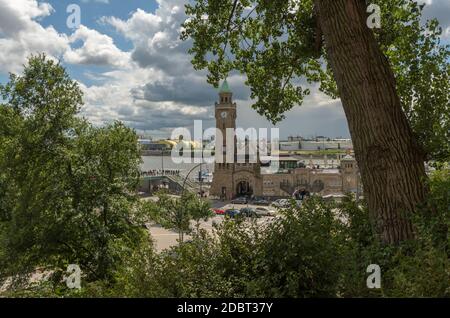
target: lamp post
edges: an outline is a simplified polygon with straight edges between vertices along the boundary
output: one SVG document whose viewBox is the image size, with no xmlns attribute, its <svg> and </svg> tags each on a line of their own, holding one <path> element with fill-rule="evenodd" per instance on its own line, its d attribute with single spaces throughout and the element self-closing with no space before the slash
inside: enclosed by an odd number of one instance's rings
<svg viewBox="0 0 450 318">
<path fill-rule="evenodd" d="M 182 189 L 182 197 L 184 194 L 185 188 L 185 184 L 189 176 L 196 168 L 201 167 L 202 163 L 201 163 L 199 164 L 198 164 L 192 168 L 190 169 L 185 178 L 183 182 Z"/>
<path fill-rule="evenodd" d="M 200 166 L 202 165 L 200 164 L 197 165 L 190 169 L 185 178 L 183 182 L 182 187 L 181 200 L 183 199 L 185 191 L 185 185 L 187 180 L 189 176 L 192 172 L 193 171 Z M 180 238 L 181 243 L 183 242 L 184 238 L 184 234 L 185 233 L 181 232 L 181 240 Z M 183 209 L 181 209 L 181 214 L 182 212 L 181 219 L 183 218 L 184 206 L 183 204 Z"/>
<path fill-rule="evenodd" d="M 164 177 L 164 150 L 162 147 L 161 154 L 161 160 L 162 170 L 161 172 Z"/>
</svg>

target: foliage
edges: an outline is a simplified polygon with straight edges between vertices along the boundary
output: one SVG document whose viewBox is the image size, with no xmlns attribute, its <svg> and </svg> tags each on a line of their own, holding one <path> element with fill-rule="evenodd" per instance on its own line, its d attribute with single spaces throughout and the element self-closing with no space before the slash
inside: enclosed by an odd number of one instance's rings
<svg viewBox="0 0 450 318">
<path fill-rule="evenodd" d="M 208 202 L 203 200 L 194 194 L 186 192 L 183 192 L 182 196 L 179 198 L 171 196 L 164 191 L 160 191 L 157 195 L 157 202 L 148 201 L 145 205 L 148 215 L 157 223 L 168 229 L 172 229 L 179 233 L 179 241 L 183 243 L 184 235 L 192 232 L 191 221 L 195 221 L 198 229 L 201 219 L 206 220 L 213 215 Z"/>
<path fill-rule="evenodd" d="M 251 97 L 256 100 L 253 107 L 261 114 L 275 122 L 283 118 L 282 114 L 297 104 L 301 103 L 304 97 L 309 94 L 309 90 L 302 88 L 298 81 L 300 77 L 305 76 L 311 79 L 321 75 L 321 63 L 316 57 L 313 49 L 315 24 L 312 15 L 312 1 L 253 1 L 249 0 L 229 1 L 210 1 L 197 1 L 186 6 L 186 14 L 191 17 L 184 25 L 182 39 L 193 38 L 194 45 L 190 52 L 193 56 L 193 64 L 196 69 L 209 69 L 208 82 L 217 86 L 220 79 L 235 69 L 247 75 L 247 83 L 251 89 Z M 294 13 L 296 3 L 298 7 Z"/>
<path fill-rule="evenodd" d="M 304 99 L 310 92 L 306 83 L 321 83 L 319 89 L 335 99 L 339 94 L 328 60 L 325 48 L 320 49 L 321 38 L 318 34 L 313 0 L 302 1 L 218 0 L 199 0 L 185 6 L 189 18 L 185 24 L 182 39 L 193 38 L 193 46 L 190 51 L 194 68 L 209 70 L 208 82 L 217 86 L 220 79 L 225 78 L 234 70 L 246 75 L 255 109 L 275 123 L 285 118 L 283 114 L 296 105 L 301 105 Z M 381 9 L 381 29 L 374 29 L 377 42 L 390 63 L 397 80 L 397 91 L 411 125 L 429 159 L 445 162 L 450 158 L 450 141 L 449 62 L 450 50 L 448 45 L 441 44 L 442 29 L 435 19 L 422 23 L 421 18 L 423 6 L 412 0 L 376 0 L 369 3 L 379 5 Z"/>
<path fill-rule="evenodd" d="M 52 273 L 54 282 L 59 282 L 68 264 L 78 264 L 82 267 L 87 279 L 105 279 L 111 276 L 112 271 L 134 247 L 146 236 L 141 224 L 143 216 L 139 201 L 135 193 L 139 175 L 140 156 L 135 132 L 120 123 L 114 123 L 102 128 L 95 128 L 77 116 L 82 102 L 82 93 L 76 82 L 70 79 L 63 67 L 42 55 L 31 57 L 21 76 L 11 74 L 9 83 L 0 87 L 4 103 L 0 105 L 0 190 L 1 194 L 0 219 L 0 282 L 7 278 L 14 278 L 14 285 L 25 282 L 39 268 Z"/>
<path fill-rule="evenodd" d="M 269 225 L 267 235 L 260 247 L 262 251 L 262 257 L 258 260 L 259 278 L 257 282 L 259 293 L 266 297 L 335 297 L 337 290 L 337 283 L 343 265 L 342 239 L 340 231 L 341 223 L 333 217 L 332 206 L 320 203 L 316 197 L 305 203 L 300 209 L 287 209 L 280 220 Z"/>
<path fill-rule="evenodd" d="M 350 196 L 340 204 L 325 203 L 315 196 L 299 208 L 295 206 L 284 210 L 280 216 L 266 224 L 261 225 L 241 219 L 227 219 L 217 227 L 213 235 L 201 231 L 194 235 L 191 242 L 174 247 L 158 256 L 153 253 L 135 266 L 131 265 L 125 277 L 134 277 L 135 285 L 128 285 L 130 295 L 173 297 L 449 297 L 450 261 L 448 233 L 450 218 L 448 183 L 450 179 L 447 171 L 438 171 L 430 178 L 431 188 L 429 203 L 415 216 L 414 223 L 417 229 L 417 239 L 397 246 L 382 245 L 378 240 L 365 204 L 357 204 Z M 380 290 L 366 288 L 367 270 L 369 264 L 378 264 L 381 268 L 382 286 Z M 431 214 L 430 209 L 445 208 L 438 214 Z M 435 229 L 446 229 L 445 234 Z M 141 265 L 142 262 L 146 262 L 145 271 Z"/>
<path fill-rule="evenodd" d="M 0 285 L 9 278 L 13 279 L 13 289 L 1 295 L 23 297 L 365 297 L 450 297 L 450 238 L 450 178 L 448 166 L 436 171 L 430 178 L 428 199 L 413 217 L 417 239 L 394 246 L 384 246 L 378 240 L 366 206 L 349 197 L 340 204 L 327 203 L 316 197 L 309 198 L 300 208 L 294 205 L 282 211 L 281 215 L 262 224 L 244 218 L 226 219 L 211 234 L 199 228 L 199 221 L 212 215 L 209 204 L 194 195 L 185 193 L 179 199 L 160 192 L 158 201 L 141 204 L 135 194 L 140 158 L 135 133 L 120 123 L 114 123 L 102 128 L 93 127 L 76 116 L 82 96 L 76 84 L 70 80 L 62 67 L 42 56 L 32 57 L 22 76 L 12 75 L 9 84 L 0 87 L 5 103 L 0 106 Z M 180 244 L 160 253 L 156 252 L 143 224 L 150 219 L 180 233 Z M 82 290 L 70 290 L 60 281 L 67 264 L 78 264 L 83 268 Z M 379 264 L 382 271 L 382 289 L 369 290 L 366 285 L 368 264 Z M 51 274 L 50 280 L 35 284 L 23 284 L 38 269 Z M 182 236 L 186 233 L 191 234 L 192 240 L 183 243 Z"/>
<path fill-rule="evenodd" d="M 58 290 L 66 296 L 76 297 L 274 297 L 449 297 L 450 260 L 448 250 L 448 241 L 442 241 L 442 237 L 430 230 L 429 225 L 437 221 L 430 215 L 423 214 L 414 221 L 418 229 L 416 241 L 405 242 L 398 246 L 383 246 L 377 239 L 365 206 L 358 204 L 349 197 L 339 204 L 326 203 L 315 196 L 300 207 L 293 206 L 282 211 L 282 215 L 263 224 L 241 218 L 224 220 L 212 234 L 202 230 L 192 232 L 192 239 L 159 253 L 155 252 L 151 242 L 142 242 L 115 272 L 113 285 L 103 280 L 86 283 L 80 292 Z M 366 270 L 369 264 L 378 264 L 381 268 L 382 289 L 368 289 L 366 285 L 367 275 Z M 441 188 L 443 182 L 448 182 L 448 174 L 444 181 L 441 176 L 432 179 L 436 187 Z M 449 217 L 447 212 L 444 218 L 448 228 Z"/>
<path fill-rule="evenodd" d="M 413 223 L 416 229 L 416 240 L 404 242 L 398 246 L 385 246 L 379 243 L 367 212 L 364 208 L 358 207 L 351 200 L 347 200 L 341 208 L 341 213 L 350 220 L 348 231 L 349 235 L 350 253 L 347 258 L 346 269 L 343 273 L 341 296 L 359 296 L 408 297 L 450 297 L 450 290 L 448 282 L 450 281 L 450 239 L 449 235 L 450 223 L 450 198 L 449 185 L 450 177 L 448 169 L 432 173 L 430 180 L 430 193 L 426 204 L 414 215 Z M 382 290 L 368 290 L 365 285 L 365 269 L 368 264 L 379 264 L 382 271 Z"/>
<path fill-rule="evenodd" d="M 382 18 L 382 28 L 374 30 L 381 48 L 389 60 L 396 77 L 397 89 L 404 110 L 408 118 L 412 128 L 427 155 L 427 159 L 441 163 L 450 161 L 450 94 L 450 66 L 448 62 L 450 57 L 450 46 L 441 43 L 442 29 L 435 18 L 422 23 L 421 18 L 425 4 L 420 5 L 415 1 L 396 0 L 392 1 L 378 0 L 370 3 L 379 4 L 383 13 Z"/>
</svg>

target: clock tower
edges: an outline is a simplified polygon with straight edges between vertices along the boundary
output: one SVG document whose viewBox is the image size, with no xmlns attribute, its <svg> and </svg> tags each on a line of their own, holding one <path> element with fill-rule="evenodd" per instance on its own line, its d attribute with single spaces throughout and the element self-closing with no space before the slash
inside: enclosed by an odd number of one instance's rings
<svg viewBox="0 0 450 318">
<path fill-rule="evenodd" d="M 236 129 L 236 124 L 237 106 L 232 99 L 233 95 L 230 89 L 226 80 L 225 80 L 222 85 L 219 92 L 219 103 L 215 103 L 215 110 L 216 128 L 220 130 L 223 138 L 222 143 L 224 152 L 226 149 L 226 132 L 228 128 Z M 219 139 L 215 142 L 221 142 Z M 223 161 L 225 163 L 225 157 Z"/>
<path fill-rule="evenodd" d="M 234 158 L 233 162 L 227 162 L 226 158 L 227 140 L 227 129 L 236 129 L 237 106 L 233 101 L 233 95 L 226 80 L 225 79 L 219 91 L 219 102 L 215 104 L 215 110 L 216 128 L 221 132 L 222 138 L 216 137 L 216 151 L 220 151 L 219 143 L 222 143 L 223 154 L 216 153 L 216 160 L 218 156 L 222 156 L 221 162 L 216 161 L 214 167 L 213 180 L 210 192 L 211 195 L 227 200 L 244 195 L 249 196 L 253 195 L 258 196 L 262 195 L 262 180 L 259 163 L 238 163 L 236 159 L 237 151 L 237 140 L 234 136 Z"/>
</svg>

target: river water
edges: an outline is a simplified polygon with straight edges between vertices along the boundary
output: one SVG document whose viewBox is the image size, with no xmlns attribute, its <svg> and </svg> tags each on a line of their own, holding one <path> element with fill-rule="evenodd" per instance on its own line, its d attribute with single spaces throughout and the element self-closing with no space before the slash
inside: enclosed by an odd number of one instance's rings
<svg viewBox="0 0 450 318">
<path fill-rule="evenodd" d="M 141 165 L 141 170 L 145 171 L 154 170 L 179 170 L 181 175 L 185 175 L 193 168 L 199 164 L 195 163 L 183 163 L 179 164 L 173 162 L 171 156 L 143 156 L 142 159 L 143 163 Z M 214 168 L 214 164 L 208 164 L 204 163 L 201 167 L 203 171 L 213 172 Z M 190 177 L 194 178 L 194 177 L 198 176 L 198 171 L 201 169 L 198 167 L 191 172 Z"/>
</svg>

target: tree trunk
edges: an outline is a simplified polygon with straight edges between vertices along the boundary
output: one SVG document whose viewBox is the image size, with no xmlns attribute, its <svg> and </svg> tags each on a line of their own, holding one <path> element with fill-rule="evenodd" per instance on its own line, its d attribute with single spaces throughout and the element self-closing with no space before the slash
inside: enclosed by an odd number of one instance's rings
<svg viewBox="0 0 450 318">
<path fill-rule="evenodd" d="M 402 108 L 396 89 L 396 82 L 388 61 L 381 51 L 372 32 L 367 25 L 366 5 L 364 0 L 316 0 L 319 23 L 323 34 L 329 62 L 334 73 L 347 119 L 364 187 L 364 195 L 382 241 L 393 244 L 405 240 L 414 238 L 414 229 L 408 217 L 425 197 L 425 182 L 424 155 L 413 134 Z"/>
</svg>

